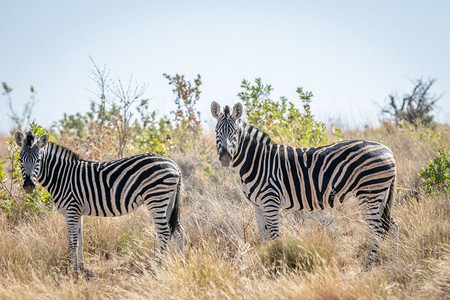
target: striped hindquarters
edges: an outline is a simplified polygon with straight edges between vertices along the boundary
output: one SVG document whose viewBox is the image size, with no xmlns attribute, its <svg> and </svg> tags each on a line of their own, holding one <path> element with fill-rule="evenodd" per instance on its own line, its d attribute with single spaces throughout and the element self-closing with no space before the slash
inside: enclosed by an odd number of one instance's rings
<svg viewBox="0 0 450 300">
<path fill-rule="evenodd" d="M 315 148 L 295 148 L 278 145 L 277 151 L 279 156 L 280 182 L 284 197 L 284 208 L 298 210 L 319 210 L 325 207 L 333 207 L 337 200 L 342 203 L 347 197 L 352 196 L 359 198 L 370 198 L 377 197 L 387 192 L 396 174 L 396 166 L 392 151 L 382 144 L 366 141 L 345 141 Z"/>
</svg>

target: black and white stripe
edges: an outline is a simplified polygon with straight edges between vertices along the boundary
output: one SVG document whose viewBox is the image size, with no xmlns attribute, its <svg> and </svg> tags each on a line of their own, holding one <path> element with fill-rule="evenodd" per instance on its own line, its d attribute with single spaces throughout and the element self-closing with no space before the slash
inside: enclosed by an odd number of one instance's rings
<svg viewBox="0 0 450 300">
<path fill-rule="evenodd" d="M 111 217 L 125 215 L 135 210 L 144 204 L 152 214 L 156 229 L 159 242 L 160 254 L 163 254 L 171 235 L 175 235 L 180 251 L 184 246 L 184 230 L 178 221 L 181 178 L 181 173 L 178 167 L 172 160 L 158 155 L 144 154 L 113 161 L 103 162 L 96 162 L 84 160 L 68 149 L 48 141 L 47 135 L 42 136 L 35 143 L 35 138 L 31 132 L 27 132 L 25 138 L 21 132 L 16 132 L 15 137 L 17 144 L 21 147 L 20 160 L 24 182 L 24 190 L 32 193 L 36 181 L 43 186 L 52 196 L 57 209 L 64 215 L 67 223 L 69 235 L 69 244 L 74 270 L 83 269 L 83 261 L 82 246 L 83 242 L 82 229 L 82 216 L 94 216 Z"/>
<path fill-rule="evenodd" d="M 262 240 L 268 236 L 272 239 L 280 235 L 278 221 L 279 209 L 314 211 L 331 208 L 351 197 L 356 197 L 365 219 L 372 233 L 372 243 L 364 269 L 369 269 L 375 260 L 379 247 L 379 241 L 393 225 L 396 234 L 399 225 L 389 216 L 394 196 L 394 187 L 396 175 L 396 164 L 391 150 L 379 143 L 367 141 L 346 141 L 313 148 L 296 148 L 273 143 L 267 134 L 239 119 L 243 109 L 240 103 L 235 105 L 232 113 L 227 105 L 221 113 L 220 105 L 213 101 L 210 111 L 217 120 L 216 131 L 216 142 L 219 158 L 223 166 L 232 168 L 237 171 L 241 179 L 243 190 L 247 198 L 254 204 Z"/>
</svg>

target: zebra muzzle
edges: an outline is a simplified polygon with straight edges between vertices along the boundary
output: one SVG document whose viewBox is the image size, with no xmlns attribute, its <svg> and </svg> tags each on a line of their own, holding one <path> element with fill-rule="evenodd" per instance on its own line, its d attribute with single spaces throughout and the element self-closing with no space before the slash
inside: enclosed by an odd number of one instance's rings
<svg viewBox="0 0 450 300">
<path fill-rule="evenodd" d="M 35 187 L 35 184 L 30 180 L 32 179 L 26 178 L 25 179 L 23 186 L 24 191 L 28 194 L 30 194 L 34 191 Z"/>
<path fill-rule="evenodd" d="M 223 167 L 229 167 L 231 159 L 231 156 L 229 154 L 226 154 L 219 156 L 219 159 Z"/>
</svg>

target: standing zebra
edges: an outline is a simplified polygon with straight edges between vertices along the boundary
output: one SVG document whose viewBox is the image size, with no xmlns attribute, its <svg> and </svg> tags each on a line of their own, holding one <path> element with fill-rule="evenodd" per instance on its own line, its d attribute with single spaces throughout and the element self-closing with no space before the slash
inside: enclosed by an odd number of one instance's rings
<svg viewBox="0 0 450 300">
<path fill-rule="evenodd" d="M 393 234 L 397 237 L 398 225 L 390 216 L 390 212 L 394 198 L 394 186 L 396 174 L 396 164 L 391 150 L 379 143 L 367 141 L 346 141 L 313 148 L 296 148 L 273 143 L 267 134 L 241 120 L 243 109 L 241 102 L 234 105 L 232 113 L 229 106 L 225 106 L 223 113 L 218 102 L 211 102 L 211 114 L 217 119 L 216 132 L 216 143 L 219 159 L 223 167 L 230 167 L 237 171 L 241 179 L 243 191 L 250 202 L 254 204 L 261 239 L 265 240 L 270 233 L 270 240 L 280 236 L 278 220 L 279 209 L 298 210 L 321 210 L 327 207 L 331 208 L 338 202 L 342 202 L 352 196 L 356 198 L 371 232 L 371 245 L 364 269 L 369 270 L 376 258 L 380 240 L 393 225 L 395 231 Z"/>
<path fill-rule="evenodd" d="M 82 246 L 83 248 L 82 215 L 107 217 L 124 215 L 136 210 L 144 203 L 153 216 L 159 242 L 160 256 L 164 253 L 169 239 L 173 234 L 176 238 L 179 250 L 183 251 L 184 243 L 184 230 L 178 220 L 179 216 L 181 173 L 177 165 L 171 160 L 161 156 L 149 154 L 138 155 L 118 160 L 105 162 L 95 162 L 84 160 L 70 150 L 48 141 L 47 135 L 36 138 L 30 130 L 25 136 L 18 130 L 15 134 L 15 141 L 21 149 L 20 156 L 20 165 L 24 181 L 23 188 L 28 194 L 34 191 L 36 181 L 42 185 L 52 196 L 58 211 L 64 215 L 67 224 L 71 259 L 75 274 L 80 270 L 92 274 L 84 269 Z"/>
</svg>

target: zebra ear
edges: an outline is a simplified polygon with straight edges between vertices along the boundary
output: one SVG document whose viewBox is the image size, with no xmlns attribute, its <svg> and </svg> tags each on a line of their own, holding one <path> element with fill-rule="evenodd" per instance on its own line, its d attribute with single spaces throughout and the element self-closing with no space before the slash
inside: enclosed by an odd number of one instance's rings
<svg viewBox="0 0 450 300">
<path fill-rule="evenodd" d="M 40 137 L 37 143 L 37 144 L 39 148 L 43 148 L 43 147 L 47 146 L 48 142 L 48 134 L 44 134 L 44 135 Z"/>
<path fill-rule="evenodd" d="M 221 112 L 221 108 L 219 104 L 215 101 L 214 100 L 211 104 L 211 112 L 213 117 L 217 119 L 219 119 L 222 114 Z"/>
<path fill-rule="evenodd" d="M 18 146 L 21 147 L 23 146 L 24 135 L 19 131 L 16 131 L 14 135 L 15 141 Z"/>
<path fill-rule="evenodd" d="M 240 118 L 242 116 L 243 112 L 243 107 L 241 103 L 239 102 L 235 104 L 233 108 L 232 117 L 236 120 Z"/>
</svg>

